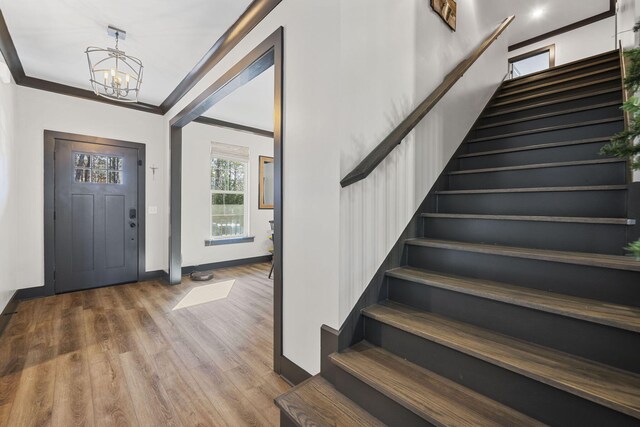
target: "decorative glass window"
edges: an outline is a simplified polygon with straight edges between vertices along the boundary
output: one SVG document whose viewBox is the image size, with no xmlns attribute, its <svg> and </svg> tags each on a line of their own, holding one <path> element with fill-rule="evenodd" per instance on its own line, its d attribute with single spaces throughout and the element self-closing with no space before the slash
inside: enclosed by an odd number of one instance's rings
<svg viewBox="0 0 640 427">
<path fill-rule="evenodd" d="M 75 182 L 82 183 L 117 184 L 122 184 L 123 180 L 123 157 L 80 153 L 74 153 L 74 176 Z"/>
</svg>

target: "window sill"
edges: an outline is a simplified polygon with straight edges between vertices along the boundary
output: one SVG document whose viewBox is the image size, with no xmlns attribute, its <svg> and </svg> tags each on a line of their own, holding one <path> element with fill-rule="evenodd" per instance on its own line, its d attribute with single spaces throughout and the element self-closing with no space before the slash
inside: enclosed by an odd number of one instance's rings
<svg viewBox="0 0 640 427">
<path fill-rule="evenodd" d="M 247 243 L 254 242 L 254 236 L 247 237 L 237 237 L 217 239 L 205 239 L 205 247 L 212 246 L 232 244 Z"/>
</svg>

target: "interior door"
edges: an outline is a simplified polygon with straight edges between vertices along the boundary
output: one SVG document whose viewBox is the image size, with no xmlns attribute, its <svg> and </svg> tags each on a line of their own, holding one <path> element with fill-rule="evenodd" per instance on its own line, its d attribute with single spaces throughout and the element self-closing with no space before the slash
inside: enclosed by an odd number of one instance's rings
<svg viewBox="0 0 640 427">
<path fill-rule="evenodd" d="M 55 293 L 85 289 L 138 280 L 138 233 L 137 178 L 138 150 L 131 148 L 57 139 L 55 146 Z"/>
</svg>

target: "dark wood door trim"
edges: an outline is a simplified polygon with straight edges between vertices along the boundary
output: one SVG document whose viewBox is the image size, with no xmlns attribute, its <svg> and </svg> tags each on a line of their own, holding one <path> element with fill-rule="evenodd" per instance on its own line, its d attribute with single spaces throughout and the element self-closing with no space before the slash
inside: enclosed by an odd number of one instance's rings
<svg viewBox="0 0 640 427">
<path fill-rule="evenodd" d="M 56 140 L 65 140 L 76 141 L 94 144 L 108 145 L 136 149 L 138 154 L 138 279 L 146 276 L 146 187 L 145 181 L 146 157 L 146 145 L 140 143 L 61 132 L 45 130 L 44 135 L 44 274 L 45 283 L 43 287 L 29 288 L 18 291 L 18 299 L 32 298 L 53 295 L 55 294 L 55 192 L 54 184 L 55 180 L 55 150 Z"/>
<path fill-rule="evenodd" d="M 527 46 L 564 33 L 580 28 L 616 15 L 616 0 L 610 0 L 609 6 L 609 10 L 599 14 L 594 15 L 590 17 L 573 23 L 557 29 L 532 38 L 523 41 L 509 46 L 508 49 L 509 52 L 520 49 Z"/>
<path fill-rule="evenodd" d="M 234 123 L 225 121 L 203 116 L 201 116 L 193 120 L 195 122 L 212 126 L 222 127 L 253 134 L 264 137 L 273 138 L 274 136 L 274 132 L 249 126 Z"/>
<path fill-rule="evenodd" d="M 174 117 L 170 121 L 170 198 L 169 263 L 169 283 L 174 284 L 180 283 L 182 270 L 181 249 L 181 211 L 182 203 L 181 196 L 182 174 L 182 128 L 196 119 L 231 92 L 251 80 L 270 67 L 274 65 L 274 179 L 275 183 L 274 204 L 274 224 L 275 228 L 274 247 L 274 372 L 282 373 L 283 353 L 282 328 L 283 277 L 282 273 L 283 237 L 283 135 L 284 99 L 283 95 L 284 49 L 284 29 L 280 27 L 196 98 Z"/>
</svg>

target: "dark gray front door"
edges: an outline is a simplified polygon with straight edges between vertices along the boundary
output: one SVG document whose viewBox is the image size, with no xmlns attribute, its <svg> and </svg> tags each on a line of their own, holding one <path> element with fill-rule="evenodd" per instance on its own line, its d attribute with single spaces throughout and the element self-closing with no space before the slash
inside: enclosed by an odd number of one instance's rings
<svg viewBox="0 0 640 427">
<path fill-rule="evenodd" d="M 55 289 L 56 293 L 136 281 L 138 277 L 138 234 L 137 177 L 138 149 L 57 139 L 55 147 Z"/>
</svg>

